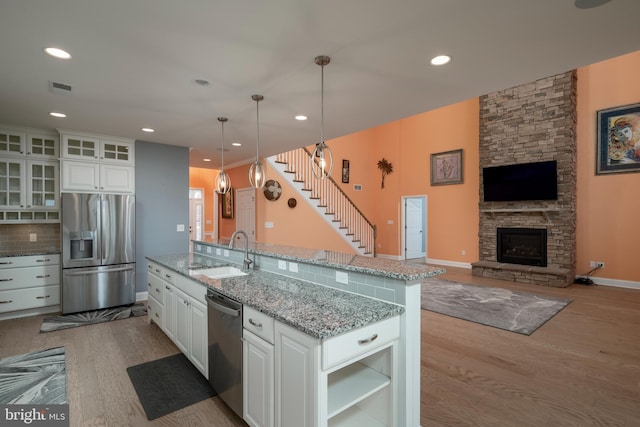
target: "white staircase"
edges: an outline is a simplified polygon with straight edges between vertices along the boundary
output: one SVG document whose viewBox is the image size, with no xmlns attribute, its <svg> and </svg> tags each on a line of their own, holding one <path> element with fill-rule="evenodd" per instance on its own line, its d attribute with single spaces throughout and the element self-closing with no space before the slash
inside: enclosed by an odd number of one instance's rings
<svg viewBox="0 0 640 427">
<path fill-rule="evenodd" d="M 318 179 L 313 174 L 311 166 L 311 153 L 305 148 L 300 148 L 266 158 L 268 162 L 296 191 L 353 249 L 358 254 L 368 256 L 375 256 L 376 242 L 376 226 L 372 224 L 342 190 L 332 178 Z"/>
</svg>

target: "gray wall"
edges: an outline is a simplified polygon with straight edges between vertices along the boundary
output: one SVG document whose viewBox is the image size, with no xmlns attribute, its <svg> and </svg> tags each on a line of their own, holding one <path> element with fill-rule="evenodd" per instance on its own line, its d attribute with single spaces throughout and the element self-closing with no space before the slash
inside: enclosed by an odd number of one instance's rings
<svg viewBox="0 0 640 427">
<path fill-rule="evenodd" d="M 135 147 L 136 167 L 135 181 L 136 203 L 136 292 L 147 291 L 146 276 L 147 265 L 145 256 L 189 252 L 189 236 L 188 232 L 189 222 L 189 148 L 140 141 L 136 141 Z M 184 224 L 185 231 L 181 232 L 176 231 L 178 224 Z"/>
</svg>

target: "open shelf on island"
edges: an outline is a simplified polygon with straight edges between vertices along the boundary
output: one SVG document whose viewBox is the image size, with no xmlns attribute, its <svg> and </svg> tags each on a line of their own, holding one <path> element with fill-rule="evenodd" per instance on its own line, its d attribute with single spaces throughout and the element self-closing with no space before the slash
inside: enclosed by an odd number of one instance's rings
<svg viewBox="0 0 640 427">
<path fill-rule="evenodd" d="M 377 392 L 388 386 L 391 382 L 389 377 L 361 363 L 356 362 L 330 374 L 328 378 L 328 418 L 330 419 L 338 415 Z M 374 425 L 372 424 L 356 424 L 359 425 Z M 350 414 L 349 418 L 355 416 Z"/>
<path fill-rule="evenodd" d="M 360 410 L 356 407 L 352 407 L 337 415 L 329 420 L 329 426 L 332 427 L 362 426 L 373 427 L 385 427 L 386 425 L 379 420 Z"/>
</svg>

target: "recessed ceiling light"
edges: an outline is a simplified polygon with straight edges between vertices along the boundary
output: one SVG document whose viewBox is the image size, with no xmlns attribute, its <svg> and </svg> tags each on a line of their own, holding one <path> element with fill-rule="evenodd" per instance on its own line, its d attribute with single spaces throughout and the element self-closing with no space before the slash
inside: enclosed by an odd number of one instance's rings
<svg viewBox="0 0 640 427">
<path fill-rule="evenodd" d="M 49 47 L 44 49 L 45 52 L 51 56 L 61 59 L 71 59 L 71 55 L 67 52 L 63 50 L 58 48 Z"/>
<path fill-rule="evenodd" d="M 53 117 L 59 118 L 63 118 L 67 117 L 66 114 L 59 112 L 50 112 L 49 115 Z"/>
<path fill-rule="evenodd" d="M 194 81 L 197 85 L 202 86 L 208 86 L 210 85 L 209 81 L 208 81 L 204 79 L 195 79 Z"/>
<path fill-rule="evenodd" d="M 304 121 L 308 119 L 308 117 L 304 115 L 296 115 L 294 118 L 299 121 Z"/>
<path fill-rule="evenodd" d="M 211 159 L 207 158 L 203 158 L 203 161 L 206 162 L 211 162 Z"/>
<path fill-rule="evenodd" d="M 232 146 L 234 146 L 238 147 L 242 145 L 242 144 L 238 142 L 234 142 L 233 141 Z"/>
<path fill-rule="evenodd" d="M 603 5 L 609 2 L 611 0 L 575 0 L 575 7 L 579 9 L 588 9 L 598 7 Z"/>
<path fill-rule="evenodd" d="M 145 132 L 151 133 L 155 132 L 155 130 L 151 128 L 142 128 L 141 130 Z"/>
<path fill-rule="evenodd" d="M 430 63 L 435 66 L 445 65 L 451 61 L 451 57 L 446 55 L 439 55 L 431 59 Z"/>
</svg>

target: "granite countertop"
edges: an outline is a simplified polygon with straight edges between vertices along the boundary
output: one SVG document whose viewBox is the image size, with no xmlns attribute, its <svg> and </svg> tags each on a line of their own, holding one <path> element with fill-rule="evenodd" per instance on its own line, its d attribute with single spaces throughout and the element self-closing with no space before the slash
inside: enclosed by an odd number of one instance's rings
<svg viewBox="0 0 640 427">
<path fill-rule="evenodd" d="M 283 259 L 331 267 L 385 277 L 409 281 L 416 281 L 446 273 L 446 269 L 421 264 L 374 257 L 370 257 L 331 251 L 293 247 L 289 246 L 266 244 L 257 242 L 249 244 L 249 252 L 260 255 L 271 256 Z M 219 240 L 192 241 L 196 244 L 200 243 L 205 245 L 228 248 L 229 240 L 224 238 Z M 243 248 L 244 243 L 242 241 L 238 247 Z"/>
<path fill-rule="evenodd" d="M 61 251 L 57 250 L 46 251 L 42 250 L 44 251 L 38 251 L 34 252 L 32 251 L 18 252 L 14 251 L 6 253 L 4 253 L 0 252 L 0 257 L 12 257 L 29 256 L 52 255 L 59 255 Z"/>
<path fill-rule="evenodd" d="M 212 258 L 196 254 L 173 254 L 175 255 L 147 256 L 146 258 L 191 279 L 198 281 L 209 288 L 255 309 L 316 338 L 325 339 L 404 313 L 402 306 L 275 274 L 258 270 L 243 276 L 221 279 L 212 279 L 199 274 L 197 269 L 225 265 L 229 264 Z"/>
</svg>

